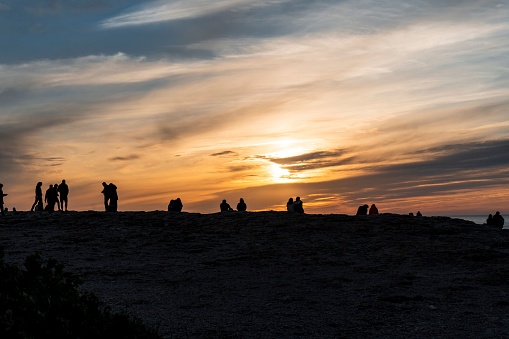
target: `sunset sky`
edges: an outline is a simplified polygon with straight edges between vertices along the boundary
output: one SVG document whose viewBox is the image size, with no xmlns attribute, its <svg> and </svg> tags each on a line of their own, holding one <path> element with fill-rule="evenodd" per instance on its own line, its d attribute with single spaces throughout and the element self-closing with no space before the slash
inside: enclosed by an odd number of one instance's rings
<svg viewBox="0 0 509 339">
<path fill-rule="evenodd" d="M 355 213 L 358 205 L 376 203 L 381 212 L 407 213 L 419 210 L 425 215 L 509 213 L 509 1 L 469 0 L 346 0 L 175 0 L 171 1 L 95 0 L 0 0 L 0 182 L 4 184 L 5 207 L 28 211 L 33 202 L 36 182 L 43 181 L 44 188 L 65 178 L 70 187 L 69 206 L 71 210 L 102 210 L 101 181 L 112 182 L 118 186 L 119 210 L 165 210 L 170 199 L 181 197 L 186 212 L 217 212 L 222 198 L 234 206 L 242 196 L 251 210 L 284 210 L 289 197 L 301 196 L 307 213 Z"/>
</svg>

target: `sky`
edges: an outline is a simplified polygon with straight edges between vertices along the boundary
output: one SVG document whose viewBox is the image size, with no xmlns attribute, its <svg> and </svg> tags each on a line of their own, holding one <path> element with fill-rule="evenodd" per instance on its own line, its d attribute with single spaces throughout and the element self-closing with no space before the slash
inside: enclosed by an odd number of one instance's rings
<svg viewBox="0 0 509 339">
<path fill-rule="evenodd" d="M 459 0 L 172 0 L 0 0 L 0 182 L 4 184 L 5 207 L 28 211 L 33 203 L 36 182 L 43 181 L 43 188 L 65 179 L 70 188 L 69 208 L 73 210 L 102 210 L 102 181 L 117 184 L 120 211 L 166 210 L 170 199 L 181 198 L 186 212 L 215 213 L 224 198 L 234 207 L 242 197 L 251 211 L 284 210 L 289 197 L 301 196 L 306 212 L 355 214 L 358 205 L 375 203 L 381 213 L 421 212 L 426 215 L 509 213 L 509 1 Z"/>
</svg>

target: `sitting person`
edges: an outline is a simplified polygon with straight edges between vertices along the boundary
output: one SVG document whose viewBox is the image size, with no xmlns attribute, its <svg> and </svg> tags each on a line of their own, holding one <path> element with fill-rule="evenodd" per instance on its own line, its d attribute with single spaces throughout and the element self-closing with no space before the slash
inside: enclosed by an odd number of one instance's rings
<svg viewBox="0 0 509 339">
<path fill-rule="evenodd" d="M 286 205 L 287 207 L 287 211 L 290 212 L 294 212 L 294 203 L 293 198 L 289 198 L 289 199 Z"/>
<path fill-rule="evenodd" d="M 220 208 L 221 212 L 229 211 L 233 211 L 233 210 L 230 206 L 226 201 L 227 200 L 223 200 L 221 204 L 220 203 Z"/>
<path fill-rule="evenodd" d="M 180 198 L 175 199 L 177 200 L 171 200 L 168 206 L 168 211 L 171 212 L 181 212 L 183 207 L 183 205 Z"/>
<path fill-rule="evenodd" d="M 375 204 L 372 204 L 369 210 L 369 213 L 370 215 L 375 214 L 379 214 L 378 210 Z"/>
<path fill-rule="evenodd" d="M 501 228 L 503 228 L 504 222 L 504 218 L 501 216 L 499 211 L 497 211 L 493 217 L 493 222 L 494 226 Z"/>
<path fill-rule="evenodd" d="M 245 212 L 247 210 L 247 206 L 243 199 L 244 198 L 240 198 L 240 200 L 238 204 L 237 205 L 237 211 L 241 212 Z"/>
<path fill-rule="evenodd" d="M 367 204 L 359 206 L 357 211 L 356 215 L 366 215 L 368 214 L 368 210 L 369 206 Z"/>
<path fill-rule="evenodd" d="M 486 223 L 488 226 L 492 226 L 494 225 L 493 216 L 492 214 L 489 214 L 487 220 L 486 219 Z"/>
<path fill-rule="evenodd" d="M 422 213 L 419 211 L 417 211 L 416 216 L 418 217 L 422 217 Z"/>
<path fill-rule="evenodd" d="M 293 206 L 294 212 L 299 213 L 304 213 L 303 204 L 303 203 L 300 198 L 301 197 L 296 197 L 295 201 Z"/>
</svg>

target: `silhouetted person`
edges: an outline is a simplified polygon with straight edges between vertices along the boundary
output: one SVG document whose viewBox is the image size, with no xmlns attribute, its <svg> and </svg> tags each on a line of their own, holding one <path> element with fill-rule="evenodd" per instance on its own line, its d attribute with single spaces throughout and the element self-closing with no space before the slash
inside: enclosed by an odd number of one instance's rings
<svg viewBox="0 0 509 339">
<path fill-rule="evenodd" d="M 54 212 L 55 203 L 58 198 L 58 194 L 56 190 L 54 189 L 53 185 L 49 185 L 49 187 L 46 191 L 44 201 L 47 204 L 45 209 L 51 213 Z"/>
<path fill-rule="evenodd" d="M 504 218 L 501 216 L 499 211 L 497 211 L 493 217 L 493 225 L 496 227 L 503 228 L 504 222 Z"/>
<path fill-rule="evenodd" d="M 42 201 L 43 196 L 42 191 L 42 187 L 43 183 L 42 182 L 38 182 L 35 189 L 35 200 L 31 208 L 31 211 L 34 211 L 34 209 L 40 211 L 43 209 L 43 199 Z"/>
<path fill-rule="evenodd" d="M 378 210 L 375 204 L 372 204 L 369 210 L 369 213 L 370 215 L 375 214 L 379 214 Z"/>
<path fill-rule="evenodd" d="M 174 200 L 170 200 L 170 202 L 168 206 L 168 211 L 171 212 L 181 212 L 183 207 L 183 205 L 180 198 L 178 198 Z"/>
<path fill-rule="evenodd" d="M 102 182 L 103 189 L 101 193 L 104 195 L 104 203 L 105 211 L 108 211 L 109 207 L 109 203 L 110 197 L 109 188 L 106 182 Z"/>
<path fill-rule="evenodd" d="M 419 211 L 417 211 L 416 216 L 418 217 L 422 217 L 422 213 Z"/>
<path fill-rule="evenodd" d="M 0 203 L 1 215 L 4 216 L 5 216 L 4 207 L 4 196 L 7 196 L 7 194 L 4 194 L 3 191 L 3 184 L 0 183 Z"/>
<path fill-rule="evenodd" d="M 230 206 L 226 201 L 227 200 L 223 200 L 221 204 L 220 205 L 220 211 L 222 212 L 229 211 L 233 211 L 233 210 Z"/>
<path fill-rule="evenodd" d="M 294 212 L 294 203 L 293 198 L 289 198 L 289 199 L 286 204 L 287 210 L 287 212 Z"/>
<path fill-rule="evenodd" d="M 69 190 L 68 185 L 67 185 L 65 180 L 62 180 L 61 184 L 58 187 L 58 192 L 60 193 L 60 197 L 61 209 L 64 210 L 64 203 L 65 205 L 65 211 L 69 210 L 68 209 L 68 196 Z"/>
<path fill-rule="evenodd" d="M 112 183 L 110 183 L 109 185 L 108 183 L 108 188 L 109 200 L 108 211 L 113 212 L 117 212 L 118 210 L 118 199 L 117 186 Z"/>
<path fill-rule="evenodd" d="M 56 202 L 58 209 L 58 211 L 61 211 L 61 208 L 59 196 L 59 189 L 58 191 L 59 185 L 54 183 L 53 188 L 56 192 Z"/>
<path fill-rule="evenodd" d="M 294 202 L 294 207 L 293 205 L 294 212 L 299 213 L 304 213 L 303 204 L 303 203 L 300 198 L 301 197 L 296 197 L 295 201 Z"/>
<path fill-rule="evenodd" d="M 242 212 L 246 211 L 247 210 L 247 206 L 243 199 L 244 198 L 240 198 L 240 200 L 238 204 L 237 205 L 237 211 Z"/>
<path fill-rule="evenodd" d="M 357 211 L 356 215 L 367 215 L 369 206 L 367 204 L 359 206 Z"/>
<path fill-rule="evenodd" d="M 489 214 L 487 219 L 486 222 L 487 225 L 492 226 L 494 225 L 493 216 L 492 214 Z"/>
</svg>

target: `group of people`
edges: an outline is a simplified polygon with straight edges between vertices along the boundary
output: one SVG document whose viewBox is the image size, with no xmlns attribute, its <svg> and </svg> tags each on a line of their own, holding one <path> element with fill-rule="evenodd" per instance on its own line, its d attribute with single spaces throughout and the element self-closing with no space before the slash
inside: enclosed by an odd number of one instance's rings
<svg viewBox="0 0 509 339">
<path fill-rule="evenodd" d="M 68 200 L 69 188 L 64 179 L 60 184 L 50 184 L 44 195 L 44 201 L 43 198 L 42 187 L 43 183 L 39 181 L 36 185 L 35 192 L 35 200 L 31 208 L 31 211 L 40 211 L 45 210 L 51 212 L 55 212 L 55 204 L 57 205 L 58 211 L 68 210 Z M 44 208 L 43 202 L 47 204 Z"/>
<path fill-rule="evenodd" d="M 220 205 L 220 211 L 222 212 L 235 211 L 229 204 L 225 199 L 223 199 Z M 247 205 L 242 197 L 240 199 L 237 205 L 237 211 L 241 212 L 245 212 L 247 209 Z"/>
<path fill-rule="evenodd" d="M 365 204 L 358 207 L 356 215 L 372 215 L 379 214 L 378 208 L 377 208 L 375 204 L 372 204 L 371 207 L 369 205 Z"/>
<path fill-rule="evenodd" d="M 496 215 L 489 214 L 488 219 L 487 217 L 486 224 L 489 226 L 494 226 L 498 228 L 503 228 L 505 220 L 504 219 L 498 210 L 495 214 Z"/>
<path fill-rule="evenodd" d="M 103 189 L 101 192 L 104 196 L 104 203 L 105 211 L 108 212 L 117 212 L 118 210 L 118 201 L 119 199 L 117 191 L 117 186 L 112 183 L 106 184 L 106 182 L 102 182 Z"/>
<path fill-rule="evenodd" d="M 289 212 L 304 213 L 303 203 L 300 197 L 298 195 L 295 199 L 295 201 L 293 198 L 289 198 L 286 205 L 288 213 Z"/>
<path fill-rule="evenodd" d="M 168 212 L 181 212 L 183 207 L 183 206 L 182 202 L 180 198 L 178 198 L 174 200 L 173 199 L 171 200 L 170 201 L 168 205 Z"/>
</svg>

